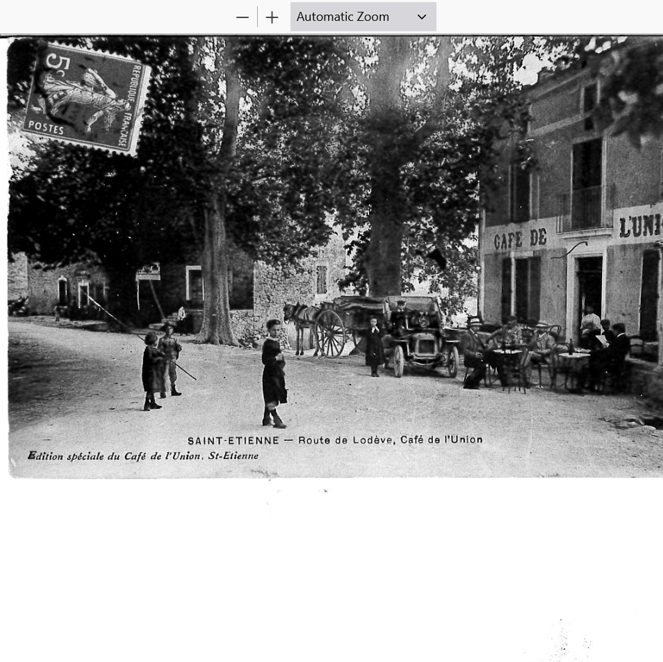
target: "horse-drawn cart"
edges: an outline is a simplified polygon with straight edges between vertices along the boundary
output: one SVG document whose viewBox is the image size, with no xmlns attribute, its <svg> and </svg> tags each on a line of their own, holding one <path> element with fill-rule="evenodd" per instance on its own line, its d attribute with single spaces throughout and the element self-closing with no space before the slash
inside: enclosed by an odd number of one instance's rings
<svg viewBox="0 0 663 662">
<path fill-rule="evenodd" d="M 360 347 L 363 336 L 370 326 L 370 317 L 376 317 L 381 328 L 384 322 L 383 298 L 350 295 L 335 298 L 332 303 L 325 304 L 316 318 L 315 323 L 315 334 L 318 345 L 323 355 L 337 357 L 342 353 L 347 338 L 351 334 L 355 347 Z"/>
<path fill-rule="evenodd" d="M 299 332 L 308 327 L 314 335 L 316 346 L 315 354 L 331 357 L 341 356 L 347 340 L 351 335 L 356 350 L 364 352 L 364 337 L 370 326 L 370 318 L 375 317 L 380 328 L 388 334 L 384 339 L 386 353 L 397 377 L 401 377 L 406 363 L 415 366 L 431 368 L 446 367 L 450 376 L 455 377 L 459 362 L 457 345 L 459 340 L 457 331 L 442 327 L 442 317 L 437 300 L 433 297 L 410 296 L 372 297 L 350 295 L 337 297 L 331 302 L 323 303 L 320 308 L 288 304 L 284 309 L 284 321 L 294 320 Z M 403 310 L 397 305 L 397 301 L 405 301 L 405 306 Z M 298 334 L 297 354 L 302 353 Z"/>
</svg>

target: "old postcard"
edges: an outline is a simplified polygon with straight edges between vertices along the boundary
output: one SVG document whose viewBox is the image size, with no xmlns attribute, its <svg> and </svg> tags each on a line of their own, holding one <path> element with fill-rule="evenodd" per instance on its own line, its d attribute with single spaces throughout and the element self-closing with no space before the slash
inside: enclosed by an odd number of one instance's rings
<svg viewBox="0 0 663 662">
<path fill-rule="evenodd" d="M 156 33 L 154 12 L 141 22 L 137 7 L 106 6 L 100 29 L 6 40 L 8 76 L 7 216 L 8 472 L 4 478 L 9 657 L 16 660 L 205 660 L 404 660 L 660 660 L 660 581 L 647 562 L 660 549 L 658 481 L 540 480 L 544 478 L 659 477 L 663 471 L 661 393 L 661 140 L 627 128 L 647 125 L 637 113 L 615 134 L 616 115 L 599 124 L 602 93 L 622 94 L 613 66 L 633 66 L 628 44 L 617 39 L 606 52 L 584 37 L 545 58 L 534 43 L 515 36 L 471 37 L 496 29 L 484 8 L 472 6 L 470 26 L 446 42 L 452 7 L 440 5 L 436 29 L 360 40 L 320 28 L 323 20 L 349 21 L 353 7 L 205 7 L 172 10 L 178 36 Z M 314 39 L 283 39 L 295 10 L 321 30 Z M 551 34 L 564 13 L 581 32 L 581 7 L 543 8 Z M 485 166 L 493 190 L 488 200 L 479 196 L 477 175 Z M 378 28 L 391 9 L 359 7 Z M 633 46 L 652 65 L 659 39 Z M 509 31 L 518 33 L 516 11 L 498 7 Z M 511 97 L 510 73 L 517 70 L 525 97 Z M 92 8 L 67 6 L 67 27 Z M 248 23 L 276 34 L 237 37 Z M 616 355 L 597 352 L 601 331 Z M 431 20 L 423 3 L 414 3 L 420 21 Z M 175 478 L 179 480 L 101 480 L 97 478 Z"/>
<path fill-rule="evenodd" d="M 660 167 L 661 145 L 638 120 L 638 103 L 615 110 L 609 99 L 630 66 L 663 67 L 660 38 L 598 39 L 498 37 L 197 37 L 15 38 L 8 48 L 11 176 L 9 204 L 9 462 L 15 477 L 518 477 L 661 476 L 663 419 L 660 413 L 661 231 Z M 509 76 L 502 70 L 506 57 L 515 67 Z"/>
</svg>

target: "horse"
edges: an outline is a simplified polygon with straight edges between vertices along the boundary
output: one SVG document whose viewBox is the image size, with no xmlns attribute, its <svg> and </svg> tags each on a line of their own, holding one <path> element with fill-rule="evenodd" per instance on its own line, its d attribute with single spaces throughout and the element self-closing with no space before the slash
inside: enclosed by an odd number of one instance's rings
<svg viewBox="0 0 663 662">
<path fill-rule="evenodd" d="M 315 324 L 315 320 L 320 310 L 319 308 L 298 303 L 296 304 L 285 304 L 283 309 L 284 319 L 284 323 L 287 324 L 292 320 L 294 323 L 296 331 L 296 356 L 304 354 L 303 343 L 304 329 L 309 328 L 313 334 L 313 328 Z M 319 351 L 318 343 L 316 337 L 314 357 L 318 355 Z"/>
</svg>

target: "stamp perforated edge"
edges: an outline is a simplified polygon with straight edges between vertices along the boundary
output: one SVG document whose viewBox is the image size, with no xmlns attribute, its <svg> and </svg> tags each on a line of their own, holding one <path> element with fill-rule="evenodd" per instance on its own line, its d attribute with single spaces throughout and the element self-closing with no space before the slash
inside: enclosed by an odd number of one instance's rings
<svg viewBox="0 0 663 662">
<path fill-rule="evenodd" d="M 101 49 L 93 49 L 48 41 L 45 45 L 86 54 L 96 55 L 124 61 L 128 64 L 140 65 L 144 71 L 144 76 L 136 97 L 133 130 L 130 143 L 127 149 L 92 141 L 79 140 L 69 137 L 62 137 L 55 135 L 46 135 L 42 132 L 28 129 L 24 126 L 19 130 L 31 138 L 35 137 L 40 140 L 55 141 L 66 144 L 70 144 L 111 153 L 129 156 L 136 156 L 143 124 L 145 104 L 150 93 L 152 67 L 130 57 Z M 34 78 L 37 74 L 38 61 L 33 65 L 33 77 L 28 97 L 28 102 L 34 86 Z"/>
</svg>

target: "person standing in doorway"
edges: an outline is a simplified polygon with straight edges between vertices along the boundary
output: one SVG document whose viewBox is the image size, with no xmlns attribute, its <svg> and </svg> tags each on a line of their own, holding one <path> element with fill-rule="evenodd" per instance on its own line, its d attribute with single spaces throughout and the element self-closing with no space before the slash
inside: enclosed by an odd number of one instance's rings
<svg viewBox="0 0 663 662">
<path fill-rule="evenodd" d="M 287 428 L 277 413 L 278 404 L 287 402 L 287 392 L 285 380 L 285 361 L 278 338 L 281 332 L 281 322 L 276 319 L 271 319 L 266 324 L 269 336 L 263 343 L 262 354 L 262 362 L 264 366 L 262 380 L 262 387 L 265 406 L 262 423 L 265 426 L 271 425 L 273 420 L 274 427 L 281 429 Z"/>
<path fill-rule="evenodd" d="M 582 348 L 589 349 L 594 343 L 595 336 L 599 335 L 602 331 L 601 320 L 599 316 L 594 312 L 592 305 L 586 305 L 584 311 L 585 313 L 581 320 L 580 331 L 580 336 L 579 343 Z"/>
</svg>

